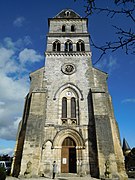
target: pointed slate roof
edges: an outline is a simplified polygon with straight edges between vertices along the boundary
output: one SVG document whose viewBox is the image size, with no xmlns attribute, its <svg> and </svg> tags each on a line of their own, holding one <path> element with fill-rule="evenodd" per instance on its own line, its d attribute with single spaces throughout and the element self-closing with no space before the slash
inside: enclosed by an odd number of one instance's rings
<svg viewBox="0 0 135 180">
<path fill-rule="evenodd" d="M 131 150 L 131 149 L 127 142 L 125 138 L 123 140 L 123 145 L 122 150 L 123 148 L 123 153 L 125 153 L 127 151 Z"/>
<path fill-rule="evenodd" d="M 81 18 L 81 16 L 77 14 L 77 13 L 70 9 L 65 9 L 63 10 L 54 17 L 55 18 Z"/>
</svg>

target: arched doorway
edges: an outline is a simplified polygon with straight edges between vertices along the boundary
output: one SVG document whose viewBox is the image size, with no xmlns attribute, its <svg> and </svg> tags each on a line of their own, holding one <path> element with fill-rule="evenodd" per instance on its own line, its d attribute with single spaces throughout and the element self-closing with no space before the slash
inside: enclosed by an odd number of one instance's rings
<svg viewBox="0 0 135 180">
<path fill-rule="evenodd" d="M 64 173 L 74 173 L 78 172 L 76 170 L 76 144 L 74 140 L 72 138 L 68 137 L 66 138 L 65 138 L 62 144 L 61 159 L 61 172 Z"/>
</svg>

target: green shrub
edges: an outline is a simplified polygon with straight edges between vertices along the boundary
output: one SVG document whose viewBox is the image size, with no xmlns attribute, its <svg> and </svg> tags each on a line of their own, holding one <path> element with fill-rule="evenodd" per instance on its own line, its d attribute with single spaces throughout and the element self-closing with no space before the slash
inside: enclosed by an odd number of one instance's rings
<svg viewBox="0 0 135 180">
<path fill-rule="evenodd" d="M 0 180 L 5 180 L 6 178 L 6 173 L 5 168 L 1 167 L 0 168 Z"/>
</svg>

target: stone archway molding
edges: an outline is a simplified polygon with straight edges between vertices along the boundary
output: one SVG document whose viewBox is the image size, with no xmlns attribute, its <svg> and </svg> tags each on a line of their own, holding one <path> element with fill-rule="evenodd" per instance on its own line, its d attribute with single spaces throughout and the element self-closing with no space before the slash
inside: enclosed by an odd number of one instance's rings
<svg viewBox="0 0 135 180">
<path fill-rule="evenodd" d="M 42 149 L 45 149 L 46 143 L 49 142 L 51 143 L 51 149 L 52 147 L 53 141 L 50 139 L 48 139 L 45 141 L 44 142 L 42 145 Z"/>
<path fill-rule="evenodd" d="M 56 100 L 60 93 L 67 88 L 70 88 L 74 90 L 72 91 L 75 91 L 78 96 L 79 94 L 79 97 L 82 101 L 84 99 L 83 96 L 82 92 L 77 86 L 72 83 L 67 83 L 63 85 L 59 88 L 58 89 L 55 93 L 54 96 L 53 100 Z"/>
<path fill-rule="evenodd" d="M 56 148 L 62 148 L 62 144 L 65 138 L 69 137 L 73 139 L 75 141 L 76 145 L 76 149 L 84 149 L 85 147 L 85 143 L 83 138 L 79 132 L 74 129 L 70 128 L 66 128 L 62 130 L 57 133 L 53 140 L 53 144 L 52 148 L 58 149 Z"/>
</svg>

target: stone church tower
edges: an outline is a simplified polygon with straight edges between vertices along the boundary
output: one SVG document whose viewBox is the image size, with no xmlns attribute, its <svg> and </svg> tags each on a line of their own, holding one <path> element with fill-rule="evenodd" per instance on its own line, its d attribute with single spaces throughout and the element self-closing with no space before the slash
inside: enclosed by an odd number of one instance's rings
<svg viewBox="0 0 135 180">
<path fill-rule="evenodd" d="M 12 176 L 24 175 L 29 176 L 44 175 L 46 176 L 52 174 L 52 165 L 53 161 L 56 161 L 58 169 L 58 174 L 72 173 L 83 176 L 88 175 L 99 178 L 105 178 L 109 173 L 109 177 L 123 180 L 127 178 L 124 167 L 124 161 L 120 141 L 118 127 L 116 122 L 114 116 L 111 98 L 109 94 L 106 82 L 108 75 L 92 66 L 88 27 L 88 18 L 82 18 L 72 10 L 68 9 L 62 11 L 53 18 L 48 20 L 49 26 L 49 32 L 47 36 L 47 48 L 45 54 L 46 57 L 45 66 L 30 74 L 31 85 L 30 86 L 30 90 L 26 98 L 23 117 L 19 127 L 12 170 Z"/>
</svg>

